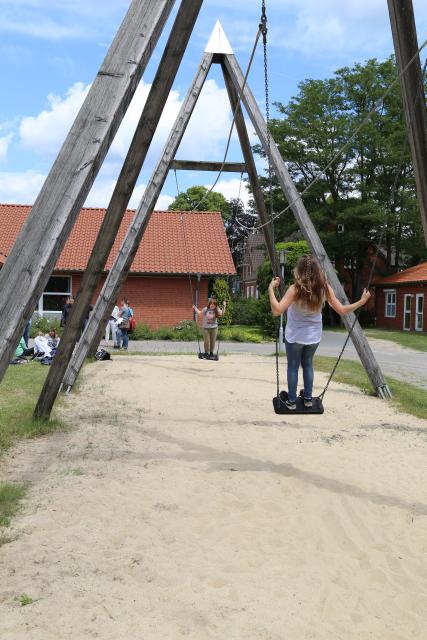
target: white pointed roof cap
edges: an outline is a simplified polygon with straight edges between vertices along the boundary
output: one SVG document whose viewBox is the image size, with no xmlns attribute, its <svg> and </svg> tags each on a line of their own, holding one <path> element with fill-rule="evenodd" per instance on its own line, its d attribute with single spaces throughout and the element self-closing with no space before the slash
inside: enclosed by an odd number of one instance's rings
<svg viewBox="0 0 427 640">
<path fill-rule="evenodd" d="M 233 54 L 233 51 L 221 24 L 219 20 L 217 20 L 204 53 Z"/>
</svg>

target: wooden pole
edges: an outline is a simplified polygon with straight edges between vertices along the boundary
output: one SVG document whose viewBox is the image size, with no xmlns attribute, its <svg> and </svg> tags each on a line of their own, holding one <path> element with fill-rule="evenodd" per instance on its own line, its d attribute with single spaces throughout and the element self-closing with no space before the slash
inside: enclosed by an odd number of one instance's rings
<svg viewBox="0 0 427 640">
<path fill-rule="evenodd" d="M 124 115 L 172 8 L 175 0 L 133 0 L 131 5 L 50 172 L 16 241 L 0 274 L 0 381 L 3 376 L 26 322 L 31 316 L 48 280 Z"/>
<path fill-rule="evenodd" d="M 287 200 L 303 234 L 313 253 L 321 263 L 338 298 L 344 303 L 349 303 L 346 295 L 316 231 L 300 196 L 288 172 L 284 162 L 275 144 L 270 145 L 272 165 Z M 380 368 L 358 322 L 357 321 L 350 336 L 374 388 L 381 397 L 386 396 L 390 393 Z M 268 148 L 268 141 L 266 123 L 257 103 L 247 84 L 243 92 L 242 100 L 266 153 Z M 236 59 L 234 55 L 226 54 L 223 59 L 225 67 L 236 90 L 240 95 L 244 82 L 244 77 Z M 343 321 L 347 329 L 351 328 L 356 317 L 351 313 L 343 317 Z"/>
<path fill-rule="evenodd" d="M 63 384 L 66 389 L 72 386 L 75 381 L 93 342 L 97 340 L 100 328 L 105 327 L 105 319 L 127 276 L 134 257 L 155 205 L 163 187 L 171 163 L 176 153 L 212 63 L 213 54 L 205 53 L 192 84 L 181 108 L 161 156 L 152 176 L 148 183 L 142 199 L 112 267 L 105 282 L 102 290 L 88 323 L 70 362 L 64 377 Z"/>
<path fill-rule="evenodd" d="M 48 418 L 52 409 L 63 378 L 77 341 L 78 341 L 86 314 L 95 293 L 98 282 L 111 250 L 149 148 L 186 48 L 203 0 L 183 0 L 175 21 L 131 144 L 105 215 L 88 264 L 59 345 L 57 353 L 49 371 L 35 409 L 35 419 Z"/>
<path fill-rule="evenodd" d="M 274 242 L 274 236 L 270 217 L 267 210 L 263 194 L 259 184 L 258 175 L 243 114 L 240 104 L 237 110 L 235 122 L 244 159 L 247 167 L 247 171 L 259 217 L 263 226 L 262 228 L 274 275 L 281 276 L 279 260 Z M 239 102 L 239 96 L 226 68 L 222 63 L 222 70 L 233 113 L 234 113 Z M 284 296 L 284 286 L 281 278 L 280 292 Z"/>
<path fill-rule="evenodd" d="M 174 160 L 171 164 L 171 170 L 181 170 L 204 171 L 220 172 L 220 169 L 222 173 L 229 172 L 246 173 L 246 167 L 245 163 L 231 162 L 226 162 L 200 161 Z"/>
<path fill-rule="evenodd" d="M 400 84 L 408 135 L 416 183 L 419 204 L 425 239 L 427 246 L 427 114 L 425 90 L 419 54 L 405 72 L 400 77 Z M 388 0 L 388 6 L 398 69 L 400 74 L 419 49 L 412 0 Z"/>
</svg>

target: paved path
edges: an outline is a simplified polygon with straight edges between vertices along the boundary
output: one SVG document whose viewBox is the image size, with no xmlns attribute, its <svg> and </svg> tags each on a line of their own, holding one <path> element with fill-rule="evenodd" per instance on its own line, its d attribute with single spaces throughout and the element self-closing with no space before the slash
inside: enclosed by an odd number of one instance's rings
<svg viewBox="0 0 427 640">
<path fill-rule="evenodd" d="M 388 340 L 368 339 L 371 347 L 384 373 L 397 379 L 405 381 L 427 389 L 427 352 L 420 352 L 405 348 Z M 196 353 L 198 349 L 197 342 L 147 341 L 130 341 L 129 350 L 146 353 Z M 223 353 L 249 353 L 259 355 L 270 355 L 274 353 L 274 343 L 267 343 L 257 344 L 253 343 L 221 342 L 220 349 Z M 346 333 L 325 331 L 318 351 L 319 355 L 337 357 L 346 338 Z M 343 358 L 354 360 L 358 360 L 358 356 L 350 340 Z"/>
</svg>

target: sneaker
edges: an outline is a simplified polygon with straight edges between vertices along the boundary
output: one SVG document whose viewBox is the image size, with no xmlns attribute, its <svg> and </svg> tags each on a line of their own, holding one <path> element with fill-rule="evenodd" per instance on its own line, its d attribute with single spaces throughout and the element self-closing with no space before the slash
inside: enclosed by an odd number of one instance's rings
<svg viewBox="0 0 427 640">
<path fill-rule="evenodd" d="M 290 411 L 296 410 L 296 402 L 290 401 L 289 398 L 287 398 L 284 403 L 288 410 L 292 410 Z"/>
<path fill-rule="evenodd" d="M 313 404 L 311 397 L 310 399 L 303 397 L 303 401 L 304 407 L 309 408 L 310 408 L 314 405 Z"/>
</svg>

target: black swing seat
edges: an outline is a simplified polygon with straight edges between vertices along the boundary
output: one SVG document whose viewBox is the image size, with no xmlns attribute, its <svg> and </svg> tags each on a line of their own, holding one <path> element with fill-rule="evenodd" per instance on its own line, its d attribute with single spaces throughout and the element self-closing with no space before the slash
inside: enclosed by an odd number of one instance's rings
<svg viewBox="0 0 427 640">
<path fill-rule="evenodd" d="M 219 359 L 219 355 L 217 354 L 213 354 L 213 356 L 205 356 L 204 353 L 200 352 L 199 351 L 198 358 L 200 359 L 212 361 L 218 361 Z"/>
<path fill-rule="evenodd" d="M 302 390 L 296 401 L 296 410 L 289 410 L 285 404 L 288 395 L 286 391 L 281 391 L 278 398 L 277 396 L 273 398 L 273 403 L 275 414 L 324 414 L 324 409 L 321 397 L 312 397 L 312 407 L 305 407 L 303 401 Z"/>
</svg>

